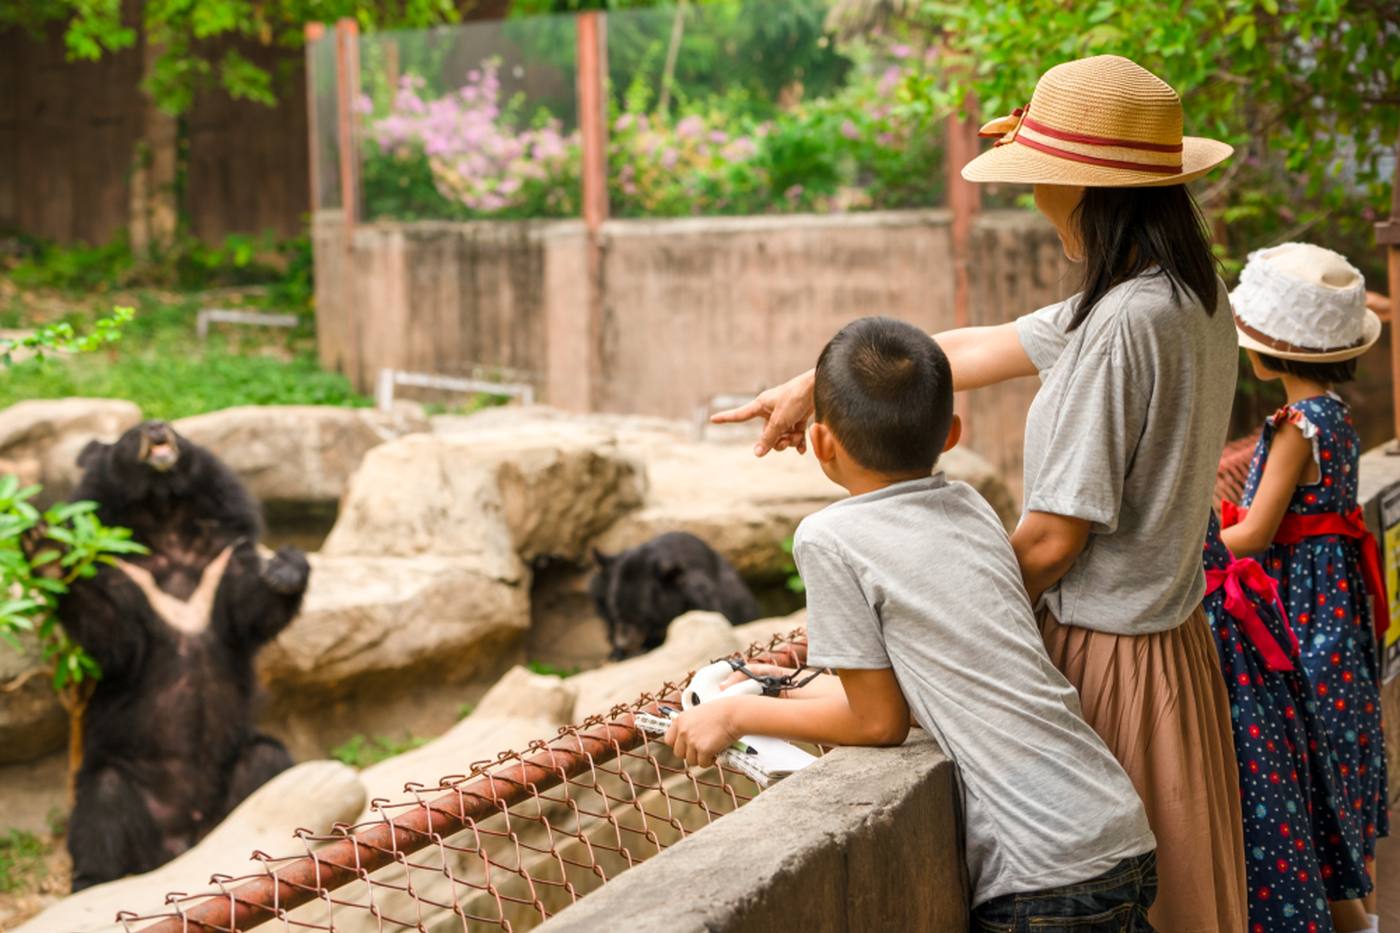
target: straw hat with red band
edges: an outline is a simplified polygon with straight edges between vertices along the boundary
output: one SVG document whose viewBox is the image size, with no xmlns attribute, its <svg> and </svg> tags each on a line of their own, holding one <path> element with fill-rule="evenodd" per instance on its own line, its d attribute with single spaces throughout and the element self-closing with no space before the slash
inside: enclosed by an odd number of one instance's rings
<svg viewBox="0 0 1400 933">
<path fill-rule="evenodd" d="M 1104 55 L 1068 62 L 1051 68 L 1038 80 L 1029 105 L 983 126 L 981 135 L 999 137 L 993 147 L 963 167 L 961 176 L 970 181 L 1100 187 L 1167 186 L 1189 181 L 1224 161 L 1234 152 L 1230 145 L 1215 140 L 1182 136 L 1183 114 L 1179 97 L 1170 86 L 1126 57 Z"/>
<path fill-rule="evenodd" d="M 1337 362 L 1361 356 L 1379 340 L 1382 327 L 1379 317 L 1365 306 L 1365 282 L 1361 273 L 1339 253 L 1312 244 L 1287 243 L 1251 253 L 1231 298 L 1240 346 L 1278 358 L 1310 362 Z"/>
</svg>

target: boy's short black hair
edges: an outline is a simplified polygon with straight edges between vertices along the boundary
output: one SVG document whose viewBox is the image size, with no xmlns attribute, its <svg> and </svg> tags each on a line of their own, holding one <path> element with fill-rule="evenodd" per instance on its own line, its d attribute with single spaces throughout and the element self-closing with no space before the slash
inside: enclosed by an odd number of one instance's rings
<svg viewBox="0 0 1400 933">
<path fill-rule="evenodd" d="M 1285 359 L 1259 353 L 1259 358 L 1264 367 L 1272 371 L 1296 376 L 1329 385 L 1334 385 L 1353 381 L 1356 377 L 1358 357 L 1347 360 L 1330 362 L 1313 362 Z"/>
<path fill-rule="evenodd" d="M 951 368 L 946 355 L 932 338 L 911 324 L 885 317 L 865 317 L 843 327 L 821 352 L 816 368 L 814 394 L 815 419 L 828 427 L 853 459 L 864 468 L 889 476 L 931 472 L 943 448 L 953 419 L 953 392 Z"/>
</svg>

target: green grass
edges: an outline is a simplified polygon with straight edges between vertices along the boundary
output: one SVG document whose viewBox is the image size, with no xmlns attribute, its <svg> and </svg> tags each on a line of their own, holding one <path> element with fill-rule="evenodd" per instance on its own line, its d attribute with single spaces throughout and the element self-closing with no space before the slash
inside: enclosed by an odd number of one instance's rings
<svg viewBox="0 0 1400 933">
<path fill-rule="evenodd" d="M 355 768 L 361 769 L 416 748 L 426 743 L 427 739 L 408 735 L 398 738 L 390 736 L 378 736 L 368 737 L 362 734 L 356 734 L 344 743 L 331 750 L 331 757 Z"/>
<path fill-rule="evenodd" d="M 170 420 L 238 405 L 306 404 L 342 406 L 369 406 L 371 400 L 354 392 L 345 377 L 319 369 L 305 329 L 294 332 L 237 331 L 230 336 L 214 334 L 202 345 L 194 335 L 195 318 L 202 303 L 193 297 L 173 302 L 144 298 L 120 342 L 101 353 L 61 359 L 30 360 L 11 367 L 0 378 L 0 408 L 27 399 L 81 396 L 129 399 L 139 405 L 146 417 Z M 86 316 L 69 315 L 81 330 Z"/>
<path fill-rule="evenodd" d="M 563 678 L 567 678 L 580 673 L 581 667 L 561 667 L 537 660 L 529 660 L 526 664 L 527 669 L 534 673 L 549 676 L 557 676 Z"/>
<path fill-rule="evenodd" d="M 45 844 L 34 834 L 16 829 L 12 829 L 0 836 L 0 892 L 9 892 L 19 889 L 32 879 L 41 879 L 45 872 L 44 859 L 46 852 Z"/>
</svg>

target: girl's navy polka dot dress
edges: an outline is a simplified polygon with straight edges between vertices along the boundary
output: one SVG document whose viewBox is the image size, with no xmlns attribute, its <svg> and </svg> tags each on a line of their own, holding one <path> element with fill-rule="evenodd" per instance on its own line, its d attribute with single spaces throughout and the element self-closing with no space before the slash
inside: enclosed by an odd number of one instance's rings
<svg viewBox="0 0 1400 933">
<path fill-rule="evenodd" d="M 1387 773 L 1378 686 L 1379 670 L 1371 609 L 1362 569 L 1360 545 L 1354 538 L 1331 534 L 1310 536 L 1293 545 L 1272 544 L 1259 560 L 1277 582 L 1291 623 L 1299 639 L 1304 668 L 1319 714 L 1328 730 L 1340 767 L 1343 798 L 1365 857 L 1374 857 L 1377 838 L 1388 835 Z M 1286 422 L 1296 425 L 1312 443 L 1320 475 L 1317 482 L 1296 487 L 1288 512 L 1304 515 L 1349 514 L 1357 508 L 1357 480 L 1360 445 L 1347 405 L 1331 393 L 1302 400 L 1281 409 L 1267 421 L 1254 455 L 1243 498 L 1246 507 L 1256 494 L 1276 427 Z M 1339 874 L 1345 866 L 1324 860 L 1323 873 Z"/>
<path fill-rule="evenodd" d="M 1227 687 L 1240 779 L 1250 932 L 1331 931 L 1333 927 L 1327 901 L 1357 896 L 1348 892 L 1347 885 L 1359 886 L 1366 880 L 1357 832 L 1344 833 L 1345 814 L 1339 815 L 1339 764 L 1315 709 L 1291 631 L 1270 595 L 1260 594 L 1243 579 L 1236 582 L 1260 625 L 1253 628 L 1227 610 L 1225 586 L 1207 594 L 1202 607 L 1212 628 L 1223 675 Z M 1234 559 L 1219 537 L 1219 520 L 1211 513 L 1203 561 L 1208 574 L 1229 569 Z"/>
</svg>

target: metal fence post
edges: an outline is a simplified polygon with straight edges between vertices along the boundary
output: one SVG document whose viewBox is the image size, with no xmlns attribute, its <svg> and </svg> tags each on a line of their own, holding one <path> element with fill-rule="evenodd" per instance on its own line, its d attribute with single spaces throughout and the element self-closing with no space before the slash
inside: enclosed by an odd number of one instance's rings
<svg viewBox="0 0 1400 933">
<path fill-rule="evenodd" d="M 602 225 L 608 219 L 607 98 L 606 19 L 601 11 L 579 13 L 577 20 L 577 93 L 582 151 L 581 182 L 582 213 L 586 231 L 586 301 L 588 358 L 587 398 L 578 400 L 578 407 L 592 411 L 598 406 L 603 375 L 601 369 L 603 330 L 603 259 Z"/>
<path fill-rule="evenodd" d="M 320 178 L 318 153 L 320 128 L 318 118 L 315 77 L 315 46 L 325 38 L 325 25 L 320 22 L 307 22 L 304 27 L 305 71 L 307 115 L 308 161 L 310 196 L 310 211 L 313 218 L 320 205 Z"/>
<path fill-rule="evenodd" d="M 948 204 L 952 212 L 951 237 L 955 277 L 954 304 L 954 320 L 957 327 L 968 327 L 971 322 L 969 303 L 969 270 L 972 226 L 981 206 L 981 186 L 961 177 L 961 168 L 979 153 L 977 101 L 970 94 L 964 104 L 964 115 L 955 112 L 947 118 L 946 166 L 947 170 Z"/>
<path fill-rule="evenodd" d="M 347 229 L 347 244 L 359 215 L 358 168 L 358 134 L 355 130 L 355 105 L 360 89 L 358 25 L 354 19 L 344 18 L 336 22 L 337 110 L 339 162 L 339 171 L 344 219 Z"/>
</svg>

